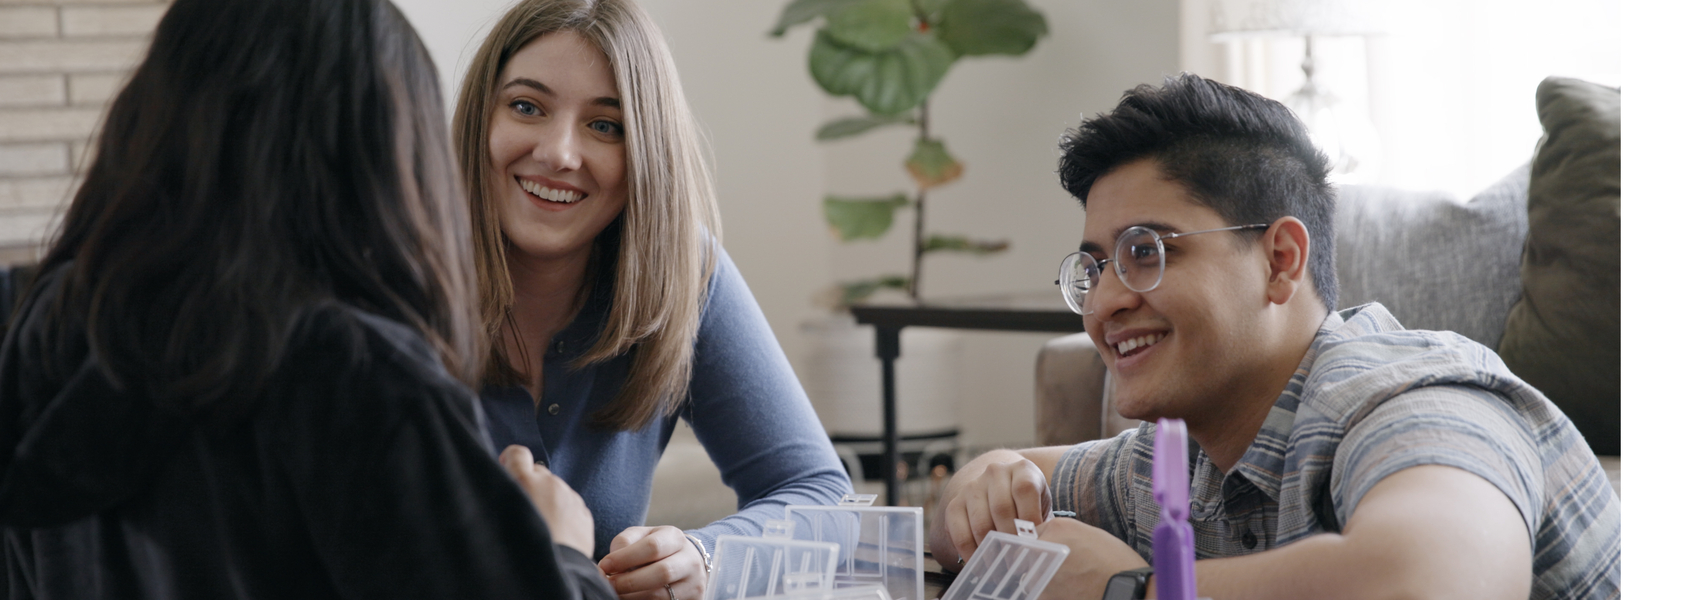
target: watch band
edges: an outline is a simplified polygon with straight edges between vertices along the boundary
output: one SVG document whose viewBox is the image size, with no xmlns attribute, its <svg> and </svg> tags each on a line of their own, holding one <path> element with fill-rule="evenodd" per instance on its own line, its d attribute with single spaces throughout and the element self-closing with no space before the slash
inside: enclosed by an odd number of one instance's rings
<svg viewBox="0 0 1700 600">
<path fill-rule="evenodd" d="M 1112 576 L 1106 585 L 1103 600 L 1142 600 L 1146 597 L 1148 584 L 1154 571 L 1150 566 L 1121 572 Z"/>
</svg>

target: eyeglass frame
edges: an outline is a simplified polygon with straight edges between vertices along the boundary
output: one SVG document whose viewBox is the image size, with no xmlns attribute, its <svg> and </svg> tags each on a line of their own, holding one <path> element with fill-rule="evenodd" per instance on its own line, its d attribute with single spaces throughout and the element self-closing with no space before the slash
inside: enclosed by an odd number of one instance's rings
<svg viewBox="0 0 1700 600">
<path fill-rule="evenodd" d="M 1061 276 L 1062 267 L 1077 255 L 1081 255 L 1090 271 L 1098 271 L 1099 276 L 1094 278 L 1088 274 L 1089 280 L 1100 279 L 1105 265 L 1114 261 L 1118 280 L 1131 291 L 1138 293 L 1145 293 L 1156 289 L 1160 284 L 1166 271 L 1166 252 L 1164 240 L 1206 233 L 1270 228 L 1272 224 L 1251 224 L 1188 232 L 1178 232 L 1162 234 L 1151 228 L 1139 225 L 1129 227 L 1118 234 L 1110 258 L 1102 259 L 1093 259 L 1090 254 L 1080 251 L 1067 254 L 1058 267 L 1060 276 L 1053 283 L 1058 286 L 1071 310 L 1082 315 L 1094 314 L 1087 307 L 1085 293 L 1077 306 Z M 1130 270 L 1123 269 L 1119 261 L 1123 240 L 1138 230 L 1147 231 L 1156 242 L 1157 254 L 1159 260 L 1157 277 L 1150 286 L 1144 289 L 1137 289 L 1125 279 L 1125 274 Z M 1086 290 L 1087 295 L 1098 286 L 1094 283 Z"/>
</svg>

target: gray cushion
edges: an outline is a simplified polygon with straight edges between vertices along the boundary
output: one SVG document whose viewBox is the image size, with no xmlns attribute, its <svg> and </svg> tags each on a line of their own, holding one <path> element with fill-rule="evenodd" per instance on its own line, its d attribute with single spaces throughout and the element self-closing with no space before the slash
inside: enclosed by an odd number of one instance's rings
<svg viewBox="0 0 1700 600">
<path fill-rule="evenodd" d="M 1520 167 L 1464 204 L 1448 193 L 1414 191 L 1372 186 L 1340 186 L 1335 221 L 1340 308 L 1378 301 L 1408 329 L 1452 330 L 1492 348 L 1499 344 L 1508 312 L 1519 296 L 1519 258 L 1528 227 L 1526 206 L 1529 167 Z"/>
<path fill-rule="evenodd" d="M 1522 263 L 1523 299 L 1511 311 L 1499 353 L 1514 373 L 1543 392 L 1569 416 L 1597 454 L 1619 454 L 1620 398 L 1620 137 L 1621 95 L 1618 90 L 1574 79 L 1548 78 L 1537 89 L 1537 111 L 1546 134 L 1534 160 L 1529 195 L 1530 232 Z"/>
</svg>

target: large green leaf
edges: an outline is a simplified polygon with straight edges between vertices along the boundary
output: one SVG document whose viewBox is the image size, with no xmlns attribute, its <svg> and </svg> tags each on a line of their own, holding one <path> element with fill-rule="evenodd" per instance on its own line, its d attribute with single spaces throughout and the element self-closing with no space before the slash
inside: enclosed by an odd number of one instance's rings
<svg viewBox="0 0 1700 600">
<path fill-rule="evenodd" d="M 791 27 L 825 15 L 837 9 L 852 5 L 868 2 L 870 0 L 794 0 L 783 9 L 779 20 L 769 32 L 771 36 L 778 37 Z"/>
<path fill-rule="evenodd" d="M 815 136 L 816 141 L 829 141 L 857 135 L 876 128 L 892 125 L 906 124 L 911 125 L 915 123 L 914 119 L 908 116 L 897 116 L 872 115 L 866 116 L 840 118 L 825 124 L 818 129 Z"/>
<path fill-rule="evenodd" d="M 1029 51 L 1048 30 L 1044 17 L 1021 0 L 949 0 L 941 10 L 937 30 L 941 39 L 960 55 L 965 56 L 994 54 L 1021 55 Z"/>
<path fill-rule="evenodd" d="M 885 288 L 904 290 L 908 290 L 910 279 L 906 276 L 888 275 L 876 278 L 839 283 L 838 307 L 842 308 L 866 299 L 880 289 Z"/>
<path fill-rule="evenodd" d="M 923 19 L 930 22 L 935 21 L 943 7 L 949 0 L 916 0 L 916 9 L 923 15 Z"/>
<path fill-rule="evenodd" d="M 843 241 L 862 239 L 878 239 L 891 227 L 894 212 L 910 202 L 904 194 L 895 194 L 887 197 L 867 198 L 845 198 L 826 196 L 823 207 L 828 222 L 836 236 Z"/>
<path fill-rule="evenodd" d="M 1009 246 L 1008 240 L 973 240 L 963 236 L 935 235 L 928 237 L 923 247 L 923 252 L 942 251 L 964 252 L 977 255 L 991 254 L 1007 250 Z"/>
<path fill-rule="evenodd" d="M 947 151 L 942 141 L 931 139 L 917 139 L 914 149 L 905 162 L 905 167 L 911 176 L 923 190 L 947 184 L 961 177 L 965 167 Z"/>
<path fill-rule="evenodd" d="M 827 13 L 825 30 L 834 40 L 863 51 L 876 52 L 891 49 L 904 40 L 912 30 L 913 10 L 908 0 L 864 0 L 839 7 Z"/>
<path fill-rule="evenodd" d="M 924 101 L 942 79 L 955 59 L 955 53 L 931 33 L 910 32 L 896 47 L 880 52 L 867 52 L 837 41 L 824 31 L 817 31 L 809 58 L 810 71 L 817 84 L 830 95 L 853 96 L 869 111 L 883 115 L 895 115 L 914 108 Z"/>
</svg>

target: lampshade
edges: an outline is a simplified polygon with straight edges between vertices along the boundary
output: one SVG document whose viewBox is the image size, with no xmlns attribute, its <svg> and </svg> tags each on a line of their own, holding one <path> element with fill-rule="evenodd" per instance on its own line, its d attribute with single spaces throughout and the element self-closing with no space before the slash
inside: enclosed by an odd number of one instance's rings
<svg viewBox="0 0 1700 600">
<path fill-rule="evenodd" d="M 1269 36 L 1326 36 L 1371 35 L 1385 33 L 1387 28 L 1387 3 L 1383 0 L 1213 0 L 1212 5 L 1211 41 L 1221 42 L 1241 38 Z"/>
</svg>

